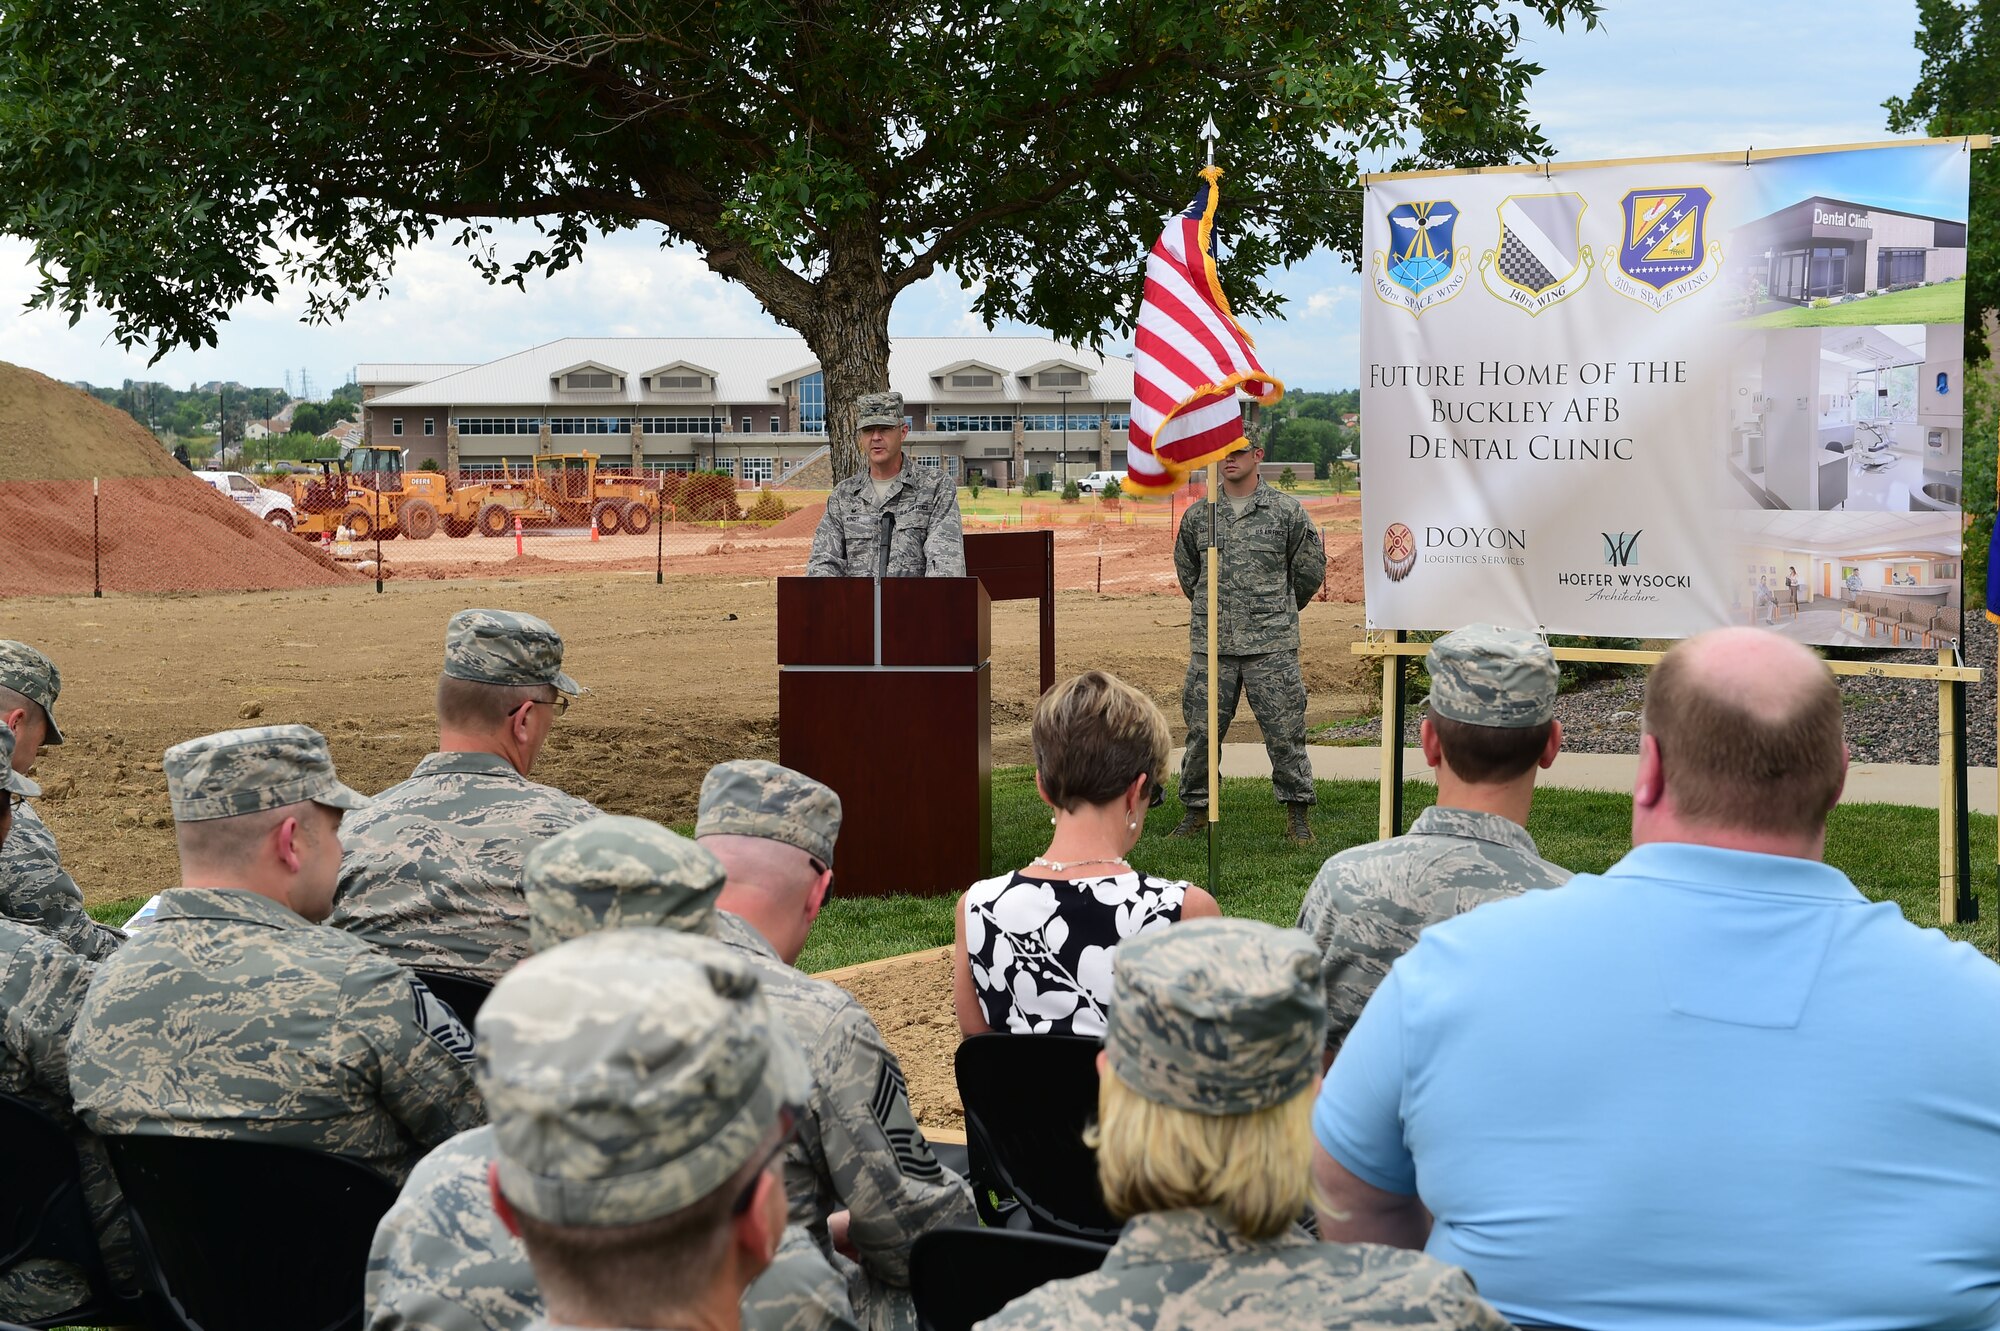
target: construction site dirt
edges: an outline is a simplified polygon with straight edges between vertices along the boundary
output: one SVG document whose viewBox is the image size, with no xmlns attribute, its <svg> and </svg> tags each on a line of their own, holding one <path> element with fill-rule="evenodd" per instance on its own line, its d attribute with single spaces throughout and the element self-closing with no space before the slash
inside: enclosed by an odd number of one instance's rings
<svg viewBox="0 0 2000 1331">
<path fill-rule="evenodd" d="M 342 778 L 363 791 L 376 792 L 402 779 L 435 742 L 432 702 L 447 617 L 470 605 L 527 610 L 550 619 L 567 639 L 567 668 L 592 691 L 568 711 L 535 774 L 610 811 L 690 824 L 702 775 L 717 761 L 778 755 L 775 581 L 767 576 L 675 576 L 659 587 L 644 573 L 557 570 L 546 576 L 400 584 L 378 596 L 369 582 L 309 590 L 191 596 L 27 597 L 0 602 L 0 635 L 36 643 L 61 666 L 64 683 L 59 712 L 69 742 L 43 753 L 36 774 L 47 792 L 39 804 L 89 902 L 141 898 L 177 882 L 177 862 L 160 755 L 175 741 L 234 726 L 302 721 L 329 735 Z M 1188 648 L 1188 609 L 1180 598 L 1067 592 L 1057 596 L 1058 672 L 1103 667 L 1129 680 L 1160 702 L 1177 735 Z M 1037 684 L 1037 613 L 1033 601 L 993 606 L 992 750 L 996 764 L 1025 763 Z M 1310 724 L 1354 716 L 1370 706 L 1367 664 L 1347 651 L 1362 629 L 1359 605 L 1315 602 L 1304 611 Z M 908 1075 L 941 1126 L 953 1121 L 949 1063 L 920 1048 L 945 1037 L 935 1018 L 949 1019 L 949 999 L 933 973 L 927 982 L 876 986 L 868 995 L 893 1043 L 908 1033 Z M 1094 546 L 1059 556 L 1066 581 L 1094 557 Z M 1160 571 L 1135 555 L 1122 563 L 1123 577 L 1153 579 Z M 1257 735 L 1247 713 L 1230 732 L 1233 740 Z"/>
</svg>

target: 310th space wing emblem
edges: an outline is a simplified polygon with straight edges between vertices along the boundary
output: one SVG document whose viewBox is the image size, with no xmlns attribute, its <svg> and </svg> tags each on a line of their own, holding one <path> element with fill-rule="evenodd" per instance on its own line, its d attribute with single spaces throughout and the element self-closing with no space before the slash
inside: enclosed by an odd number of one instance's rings
<svg viewBox="0 0 2000 1331">
<path fill-rule="evenodd" d="M 1706 220 L 1714 196 L 1704 187 L 1690 186 L 1631 190 L 1621 202 L 1624 223 L 1620 243 L 1605 249 L 1607 283 L 1618 293 L 1658 311 L 1711 285 L 1719 273 L 1723 258 L 1719 243 L 1706 238 Z"/>
<path fill-rule="evenodd" d="M 1503 201 L 1498 210 L 1500 227 L 1497 247 L 1482 254 L 1479 267 L 1482 281 L 1491 294 L 1533 317 L 1568 298 L 1588 284 L 1594 257 L 1581 240 L 1581 219 L 1587 205 L 1579 193 L 1565 193 L 1513 196 Z"/>
</svg>

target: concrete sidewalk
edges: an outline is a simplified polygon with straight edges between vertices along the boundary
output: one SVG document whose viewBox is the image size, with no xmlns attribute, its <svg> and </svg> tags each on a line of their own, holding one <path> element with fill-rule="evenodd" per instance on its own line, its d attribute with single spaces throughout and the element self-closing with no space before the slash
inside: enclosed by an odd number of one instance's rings
<svg viewBox="0 0 2000 1331">
<path fill-rule="evenodd" d="M 1906 764 L 1868 763 L 1851 766 L 1843 798 L 1843 803 L 1883 803 L 1936 808 L 1940 794 L 1937 767 Z M 1545 787 L 1609 791 L 1629 794 L 1636 769 L 1636 756 L 1564 752 L 1550 769 L 1540 774 L 1538 785 Z M 1316 779 L 1374 782 L 1380 773 L 1378 748 L 1307 745 Z M 1269 777 L 1272 768 L 1261 744 L 1225 743 L 1222 747 L 1221 770 L 1224 777 Z M 1976 813 L 1994 813 L 2000 794 L 2000 776 L 1993 767 L 1969 768 L 1969 808 Z M 1430 781 L 1433 777 L 1419 749 L 1409 747 L 1404 754 L 1405 779 Z M 1170 771 L 1178 772 L 1183 750 L 1177 748 L 1170 754 Z"/>
</svg>

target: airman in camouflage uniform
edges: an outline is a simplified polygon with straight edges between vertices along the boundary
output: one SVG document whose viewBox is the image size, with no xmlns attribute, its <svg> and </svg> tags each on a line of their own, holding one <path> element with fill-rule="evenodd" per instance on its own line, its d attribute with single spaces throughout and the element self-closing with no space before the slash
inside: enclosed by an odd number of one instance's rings
<svg viewBox="0 0 2000 1331">
<path fill-rule="evenodd" d="M 599 814 L 592 804 L 527 778 L 541 741 L 522 752 L 504 753 L 510 731 L 492 737 L 452 736 L 452 749 L 423 757 L 408 780 L 387 790 L 343 828 L 344 860 L 331 924 L 369 941 L 406 966 L 493 981 L 528 953 L 527 910 L 519 887 L 523 860 L 533 845 Z M 448 679 L 520 692 L 521 725 L 537 727 L 539 704 L 548 702 L 552 716 L 583 688 L 563 671 L 563 640 L 545 620 L 522 613 L 474 609 L 456 613 L 447 628 L 444 673 Z M 556 699 L 530 697 L 552 690 Z"/>
<path fill-rule="evenodd" d="M 1425 1326 L 1504 1331 L 1509 1324 L 1477 1296 L 1467 1275 L 1417 1252 L 1313 1241 L 1295 1226 L 1271 1238 L 1247 1238 L 1215 1207 L 1150 1212 L 1131 1217 L 1097 1273 L 1046 1284 L 979 1325 L 992 1331 L 1148 1331 L 1161 1326 L 1197 1331 L 1294 1331 L 1303 1327 L 1349 1328 L 1356 1331 Z M 1317 992 L 1318 960 L 1308 939 L 1297 933 L 1242 919 L 1202 919 L 1128 941 L 1117 950 L 1104 1053 L 1116 1078 L 1141 1098 L 1169 1109 L 1212 1117 L 1247 1115 L 1295 1101 L 1312 1087 L 1324 1023 Z"/>
<path fill-rule="evenodd" d="M 13 830 L 0 850 L 0 916 L 43 931 L 92 960 L 103 959 L 125 939 L 123 932 L 98 923 L 87 914 L 80 888 L 63 868 L 54 835 L 31 806 L 17 808 Z M 65 741 L 53 714 L 61 683 L 60 672 L 44 654 L 21 642 L 0 641 L 0 718 L 17 719 L 16 760 L 23 775 L 32 767 L 41 748 L 59 746 Z"/>
<path fill-rule="evenodd" d="M 68 1084 L 67 1042 L 95 965 L 53 938 L 12 921 L 0 920 L 0 1093 L 17 1097 L 42 1110 L 66 1129 L 74 1141 L 101 1250 L 114 1277 L 129 1286 L 133 1278 L 129 1228 L 119 1190 L 102 1147 L 73 1115 Z M 84 1270 L 67 1262 L 34 1257 L 0 1271 L 0 1319 L 33 1322 L 57 1317 L 84 1306 L 93 1296 Z M 39 795 L 39 786 L 10 767 L 15 743 L 13 732 L 0 724 L 0 847 L 10 836 L 13 798 Z"/>
<path fill-rule="evenodd" d="M 1439 804 L 1422 811 L 1405 835 L 1347 849 L 1326 860 L 1303 901 L 1297 925 L 1313 936 L 1323 955 L 1328 1054 L 1336 1053 L 1395 960 L 1414 946 L 1422 929 L 1486 902 L 1565 883 L 1571 872 L 1540 857 L 1532 837 L 1520 823 L 1498 813 L 1450 805 L 1462 789 L 1449 772 L 1449 750 L 1442 751 Z M 1494 626 L 1468 626 L 1436 640 L 1428 656 L 1431 715 L 1464 724 L 1524 731 L 1552 724 L 1559 671 L 1547 645 L 1531 633 Z M 1537 767 L 1514 779 L 1525 784 L 1519 809 L 1524 817 Z"/>
<path fill-rule="evenodd" d="M 225 732 L 176 745 L 165 754 L 164 769 L 182 846 L 182 886 L 163 893 L 155 923 L 99 966 L 70 1041 L 70 1082 L 79 1115 L 98 1134 L 182 1135 L 267 1140 L 350 1156 L 399 1184 L 425 1150 L 485 1119 L 469 1073 L 470 1037 L 448 1007 L 418 981 L 364 941 L 312 922 L 329 908 L 339 861 L 340 811 L 366 807 L 367 800 L 338 781 L 325 738 L 305 726 L 282 725 Z"/>
<path fill-rule="evenodd" d="M 644 928 L 599 932 L 536 955 L 500 981 L 479 1019 L 479 1082 L 493 1110 L 494 1177 L 508 1210 L 563 1230 L 634 1226 L 685 1212 L 740 1181 L 747 1168 L 781 1190 L 771 1168 L 809 1088 L 802 1056 L 769 1009 L 750 966 L 708 937 Z M 767 1226 L 773 1256 L 783 1240 L 780 1194 L 744 1192 L 745 1201 L 718 1216 L 734 1231 L 705 1288 L 674 1277 L 685 1253 L 661 1251 L 658 1289 L 618 1291 L 625 1300 L 649 1299 L 652 1325 L 673 1325 L 721 1292 L 741 1299 L 746 1316 L 759 1316 L 742 1246 L 751 1237 L 746 1225 Z M 580 1291 L 560 1313 L 563 1326 L 603 1326 Z M 585 1292 L 603 1287 L 589 1271 L 569 1270 L 565 1282 Z"/>
<path fill-rule="evenodd" d="M 1305 744 L 1306 691 L 1299 662 L 1299 613 L 1325 580 L 1326 560 L 1321 536 L 1296 499 L 1268 485 L 1256 476 L 1263 449 L 1253 445 L 1225 459 L 1217 544 L 1220 569 L 1217 704 L 1218 742 L 1227 735 L 1240 694 L 1247 696 L 1272 764 L 1275 795 L 1288 811 L 1288 838 L 1300 843 L 1313 841 L 1307 814 L 1317 797 Z M 1205 824 L 1210 793 L 1207 786 L 1207 688 L 1208 596 L 1207 565 L 1211 504 L 1200 502 L 1183 515 L 1173 550 L 1178 581 L 1191 603 L 1190 635 L 1191 657 L 1182 694 L 1186 739 L 1178 796 L 1188 812 L 1171 835 L 1189 836 Z M 1247 484 L 1252 488 L 1239 497 L 1228 489 Z"/>
<path fill-rule="evenodd" d="M 836 484 L 816 531 L 807 568 L 808 576 L 874 576 L 883 514 L 894 514 L 887 574 L 896 577 L 963 577 L 966 573 L 961 518 L 957 505 L 956 488 L 945 471 L 915 463 L 902 452 L 907 433 L 902 395 L 889 391 L 858 397 L 860 442 L 870 467 Z"/>
<path fill-rule="evenodd" d="M 423 1159 L 376 1231 L 365 1284 L 368 1331 L 518 1331 L 543 1313 L 543 1302 L 524 1248 L 505 1228 L 490 1204 L 489 1166 L 495 1156 L 490 1125 L 456 1136 Z M 652 927 L 713 936 L 716 898 L 724 878 L 723 866 L 696 844 L 646 820 L 604 815 L 557 835 L 530 852 L 524 873 L 531 945 L 536 953 L 599 930 Z M 751 1331 L 854 1331 L 844 1287 L 805 1231 L 792 1226 L 774 1262 L 745 1292 L 743 1325 Z"/>
<path fill-rule="evenodd" d="M 768 761 L 746 760 L 720 764 L 707 774 L 700 793 L 697 842 L 714 848 L 732 875 L 720 898 L 720 938 L 752 963 L 774 1008 L 806 1052 L 813 1081 L 807 1112 L 786 1171 L 793 1223 L 806 1227 L 837 1266 L 827 1218 L 845 1208 L 848 1241 L 860 1258 L 850 1277 L 850 1300 L 860 1322 L 875 1331 L 916 1326 L 909 1286 L 909 1250 L 917 1238 L 937 1227 L 978 1224 L 968 1185 L 938 1161 L 913 1116 L 900 1064 L 865 1009 L 846 990 L 804 974 L 749 920 L 771 910 L 809 921 L 828 887 L 841 814 L 838 794 L 816 780 Z M 777 884 L 745 882 L 736 872 L 735 838 L 775 843 L 799 862 L 789 891 Z"/>
</svg>

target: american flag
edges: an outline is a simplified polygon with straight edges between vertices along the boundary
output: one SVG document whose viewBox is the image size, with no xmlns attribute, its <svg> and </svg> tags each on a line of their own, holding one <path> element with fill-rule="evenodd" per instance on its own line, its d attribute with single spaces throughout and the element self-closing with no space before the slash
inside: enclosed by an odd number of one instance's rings
<svg viewBox="0 0 2000 1331">
<path fill-rule="evenodd" d="M 1235 321 L 1221 288 L 1209 243 L 1218 200 L 1220 169 L 1212 166 L 1202 171 L 1202 184 L 1191 206 L 1169 223 L 1150 253 L 1135 339 L 1135 384 L 1128 438 L 1128 492 L 1157 495 L 1178 488 L 1185 474 L 1237 449 L 1245 442 L 1237 391 L 1265 403 L 1277 402 L 1283 393 L 1282 383 L 1262 371 L 1249 337 Z"/>
</svg>

